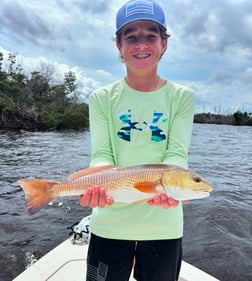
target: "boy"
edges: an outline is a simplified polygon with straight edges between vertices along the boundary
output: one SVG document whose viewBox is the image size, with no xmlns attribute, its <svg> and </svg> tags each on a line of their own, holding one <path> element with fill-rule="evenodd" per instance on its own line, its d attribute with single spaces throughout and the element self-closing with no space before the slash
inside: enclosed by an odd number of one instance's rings
<svg viewBox="0 0 252 281">
<path fill-rule="evenodd" d="M 126 64 L 126 74 L 125 78 L 94 91 L 90 97 L 90 127 L 92 151 L 91 166 L 114 165 L 122 166 L 155 163 L 163 163 L 176 165 L 187 168 L 189 146 L 193 121 L 195 98 L 191 90 L 162 78 L 158 74 L 158 63 L 166 50 L 168 37 L 164 12 L 158 3 L 150 0 L 131 0 L 123 5 L 118 11 L 116 19 L 116 45 L 119 51 L 121 60 Z M 131 204 L 113 203 L 113 198 L 108 197 L 103 187 L 90 187 L 79 200 L 82 205 L 94 208 L 90 223 L 91 237 L 87 261 L 87 281 L 128 281 L 134 262 L 134 278 L 139 281 L 173 281 L 178 280 L 182 257 L 183 213 L 181 203 L 169 197 L 164 193 L 155 196 L 146 203 L 137 203 Z"/>
</svg>

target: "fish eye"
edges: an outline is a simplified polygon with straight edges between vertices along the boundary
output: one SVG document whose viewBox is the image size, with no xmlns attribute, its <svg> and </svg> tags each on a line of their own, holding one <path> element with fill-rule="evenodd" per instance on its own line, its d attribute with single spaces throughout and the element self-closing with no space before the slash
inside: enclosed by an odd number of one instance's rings
<svg viewBox="0 0 252 281">
<path fill-rule="evenodd" d="M 200 177 L 198 176 L 194 176 L 193 180 L 196 182 L 198 182 L 198 183 L 202 181 Z"/>
</svg>

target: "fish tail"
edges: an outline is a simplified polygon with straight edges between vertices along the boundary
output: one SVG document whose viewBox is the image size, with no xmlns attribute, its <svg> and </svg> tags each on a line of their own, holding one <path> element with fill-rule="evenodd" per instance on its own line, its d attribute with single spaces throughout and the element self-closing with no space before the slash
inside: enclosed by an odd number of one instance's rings
<svg viewBox="0 0 252 281">
<path fill-rule="evenodd" d="M 33 179 L 22 179 L 17 182 L 20 184 L 23 189 L 25 193 L 26 205 L 28 209 L 29 214 L 33 214 L 37 212 L 46 205 L 50 202 L 57 196 L 53 193 L 55 193 L 52 188 L 57 182 L 47 180 Z"/>
</svg>

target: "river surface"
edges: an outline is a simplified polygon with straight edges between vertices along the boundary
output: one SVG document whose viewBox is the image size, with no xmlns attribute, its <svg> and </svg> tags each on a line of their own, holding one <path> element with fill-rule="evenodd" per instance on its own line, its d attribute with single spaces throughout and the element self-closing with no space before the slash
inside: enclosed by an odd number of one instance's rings
<svg viewBox="0 0 252 281">
<path fill-rule="evenodd" d="M 222 281 L 252 281 L 252 127 L 199 124 L 194 124 L 193 133 L 189 156 L 189 168 L 203 176 L 214 185 L 214 190 L 209 198 L 192 201 L 184 205 L 185 224 L 184 233 L 184 260 L 211 274 Z M 68 227 L 90 213 L 90 209 L 81 207 L 76 197 L 57 200 L 33 216 L 29 215 L 25 207 L 24 194 L 16 182 L 20 178 L 30 177 L 47 178 L 59 181 L 65 180 L 70 173 L 88 166 L 90 157 L 89 132 L 26 132 L 0 131 L 0 281 L 10 281 L 24 270 L 26 266 L 46 253 L 68 237 L 69 233 Z"/>
</svg>

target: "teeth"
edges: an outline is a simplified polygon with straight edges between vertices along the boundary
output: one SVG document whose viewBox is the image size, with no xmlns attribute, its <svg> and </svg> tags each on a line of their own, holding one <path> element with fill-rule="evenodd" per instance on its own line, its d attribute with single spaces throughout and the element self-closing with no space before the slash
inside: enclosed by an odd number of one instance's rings
<svg viewBox="0 0 252 281">
<path fill-rule="evenodd" d="M 133 57 L 140 58 L 146 58 L 150 56 L 147 54 L 138 54 Z"/>
</svg>

